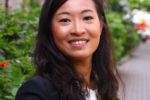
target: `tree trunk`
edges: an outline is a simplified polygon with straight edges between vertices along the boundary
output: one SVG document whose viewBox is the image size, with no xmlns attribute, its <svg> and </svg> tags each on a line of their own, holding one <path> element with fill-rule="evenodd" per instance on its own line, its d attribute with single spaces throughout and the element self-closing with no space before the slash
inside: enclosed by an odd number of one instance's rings
<svg viewBox="0 0 150 100">
<path fill-rule="evenodd" d="M 5 0 L 5 10 L 6 16 L 8 14 L 9 8 L 9 0 Z"/>
</svg>

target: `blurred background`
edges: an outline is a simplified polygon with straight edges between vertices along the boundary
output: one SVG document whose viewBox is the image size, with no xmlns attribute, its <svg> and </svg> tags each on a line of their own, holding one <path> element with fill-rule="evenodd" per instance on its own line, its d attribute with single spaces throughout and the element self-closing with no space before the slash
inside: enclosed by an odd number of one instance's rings
<svg viewBox="0 0 150 100">
<path fill-rule="evenodd" d="M 34 48 L 35 41 L 35 37 L 37 32 L 38 23 L 41 6 L 45 0 L 0 0 L 0 100 L 13 100 L 17 90 L 23 82 L 33 75 L 35 71 L 32 62 L 32 52 Z M 150 43 L 150 0 L 107 0 L 106 2 L 105 9 L 106 15 L 112 36 L 115 52 L 116 60 L 119 66 L 122 64 L 123 59 L 131 56 L 133 51 L 141 44 L 145 45 Z"/>
</svg>

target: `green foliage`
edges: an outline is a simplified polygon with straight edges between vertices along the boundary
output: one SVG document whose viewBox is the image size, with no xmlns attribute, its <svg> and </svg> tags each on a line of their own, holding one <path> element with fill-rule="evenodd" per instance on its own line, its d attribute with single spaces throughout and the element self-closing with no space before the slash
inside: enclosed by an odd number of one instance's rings
<svg viewBox="0 0 150 100">
<path fill-rule="evenodd" d="M 37 24 L 38 18 L 34 17 L 32 16 L 34 15 L 29 15 L 22 12 L 16 12 L 16 13 L 5 16 L 4 13 L 1 12 L 0 29 L 0 49 L 2 56 L 8 59 L 21 57 L 22 56 L 29 54 L 31 54 L 31 48 L 33 44 L 35 34 L 35 30 L 37 30 Z"/>
<path fill-rule="evenodd" d="M 119 5 L 119 0 L 110 0 L 106 1 L 108 2 L 108 7 L 106 7 L 114 11 L 119 12 L 121 11 L 120 4 Z"/>
<path fill-rule="evenodd" d="M 110 12 L 107 14 L 107 18 L 111 33 L 112 33 L 112 39 L 114 43 L 115 53 L 118 60 L 119 62 L 119 58 L 120 59 L 124 56 L 128 54 L 132 48 L 134 48 L 139 42 L 139 37 L 135 30 L 133 25 L 129 22 L 124 22 L 119 14 L 115 12 Z"/>
<path fill-rule="evenodd" d="M 0 55 L 0 63 L 3 61 L 7 61 L 9 65 L 9 66 L 4 68 L 0 68 L 0 100 L 14 100 L 14 97 L 18 88 L 21 84 L 22 83 L 34 74 L 35 71 L 31 62 L 31 57 L 33 49 L 33 47 L 35 39 L 35 35 L 37 31 L 37 26 L 39 11 L 39 9 L 38 8 L 33 10 L 28 13 L 25 13 L 21 11 L 17 11 L 10 14 L 6 16 L 4 12 L 4 10 L 0 10 Z"/>
<path fill-rule="evenodd" d="M 128 7 L 132 10 L 133 9 L 142 9 L 146 11 L 150 11 L 150 4 L 149 0 L 123 0 L 128 3 L 127 4 L 125 2 L 125 6 L 126 4 L 127 6 Z M 124 13 L 122 12 L 123 8 L 122 10 L 120 3 L 119 5 L 120 0 L 108 0 L 107 3 L 108 1 L 108 5 L 109 9 L 110 9 L 117 12 Z"/>
<path fill-rule="evenodd" d="M 150 11 L 150 4 L 149 0 L 128 0 L 128 4 L 131 9 L 144 9 L 148 11 Z"/>
<path fill-rule="evenodd" d="M 32 67 L 31 58 L 29 57 L 22 57 L 21 59 L 9 60 L 7 61 L 8 65 L 9 66 L 4 67 L 0 67 L 0 100 L 14 100 L 14 96 L 15 96 L 18 89 L 21 85 L 21 83 L 22 83 L 26 80 L 32 75 L 33 75 L 34 71 L 34 69 Z"/>
<path fill-rule="evenodd" d="M 39 4 L 40 0 L 31 0 L 29 3 L 29 7 L 31 10 L 36 7 L 40 7 L 40 2 Z"/>
</svg>

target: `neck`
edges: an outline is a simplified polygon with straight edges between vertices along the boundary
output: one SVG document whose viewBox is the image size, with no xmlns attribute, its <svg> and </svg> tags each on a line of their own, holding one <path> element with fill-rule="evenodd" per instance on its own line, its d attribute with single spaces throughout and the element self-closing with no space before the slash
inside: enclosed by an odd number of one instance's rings
<svg viewBox="0 0 150 100">
<path fill-rule="evenodd" d="M 92 59 L 90 59 L 83 61 L 84 60 L 80 61 L 77 61 L 73 62 L 75 66 L 76 71 L 81 75 L 82 75 L 83 78 L 86 86 L 88 86 L 90 89 L 92 87 L 92 83 L 90 79 L 92 67 Z"/>
</svg>

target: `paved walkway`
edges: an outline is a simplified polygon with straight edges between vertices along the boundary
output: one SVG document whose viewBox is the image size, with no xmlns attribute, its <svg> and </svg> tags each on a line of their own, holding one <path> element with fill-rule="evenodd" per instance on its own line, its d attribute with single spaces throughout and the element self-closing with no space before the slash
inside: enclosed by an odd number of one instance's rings
<svg viewBox="0 0 150 100">
<path fill-rule="evenodd" d="M 135 49 L 135 50 L 130 58 L 121 65 L 119 66 L 119 70 L 121 74 L 122 79 L 124 82 L 124 89 L 122 85 L 121 86 L 119 94 L 121 98 L 121 100 L 150 100 L 150 44 L 142 43 Z"/>
</svg>

